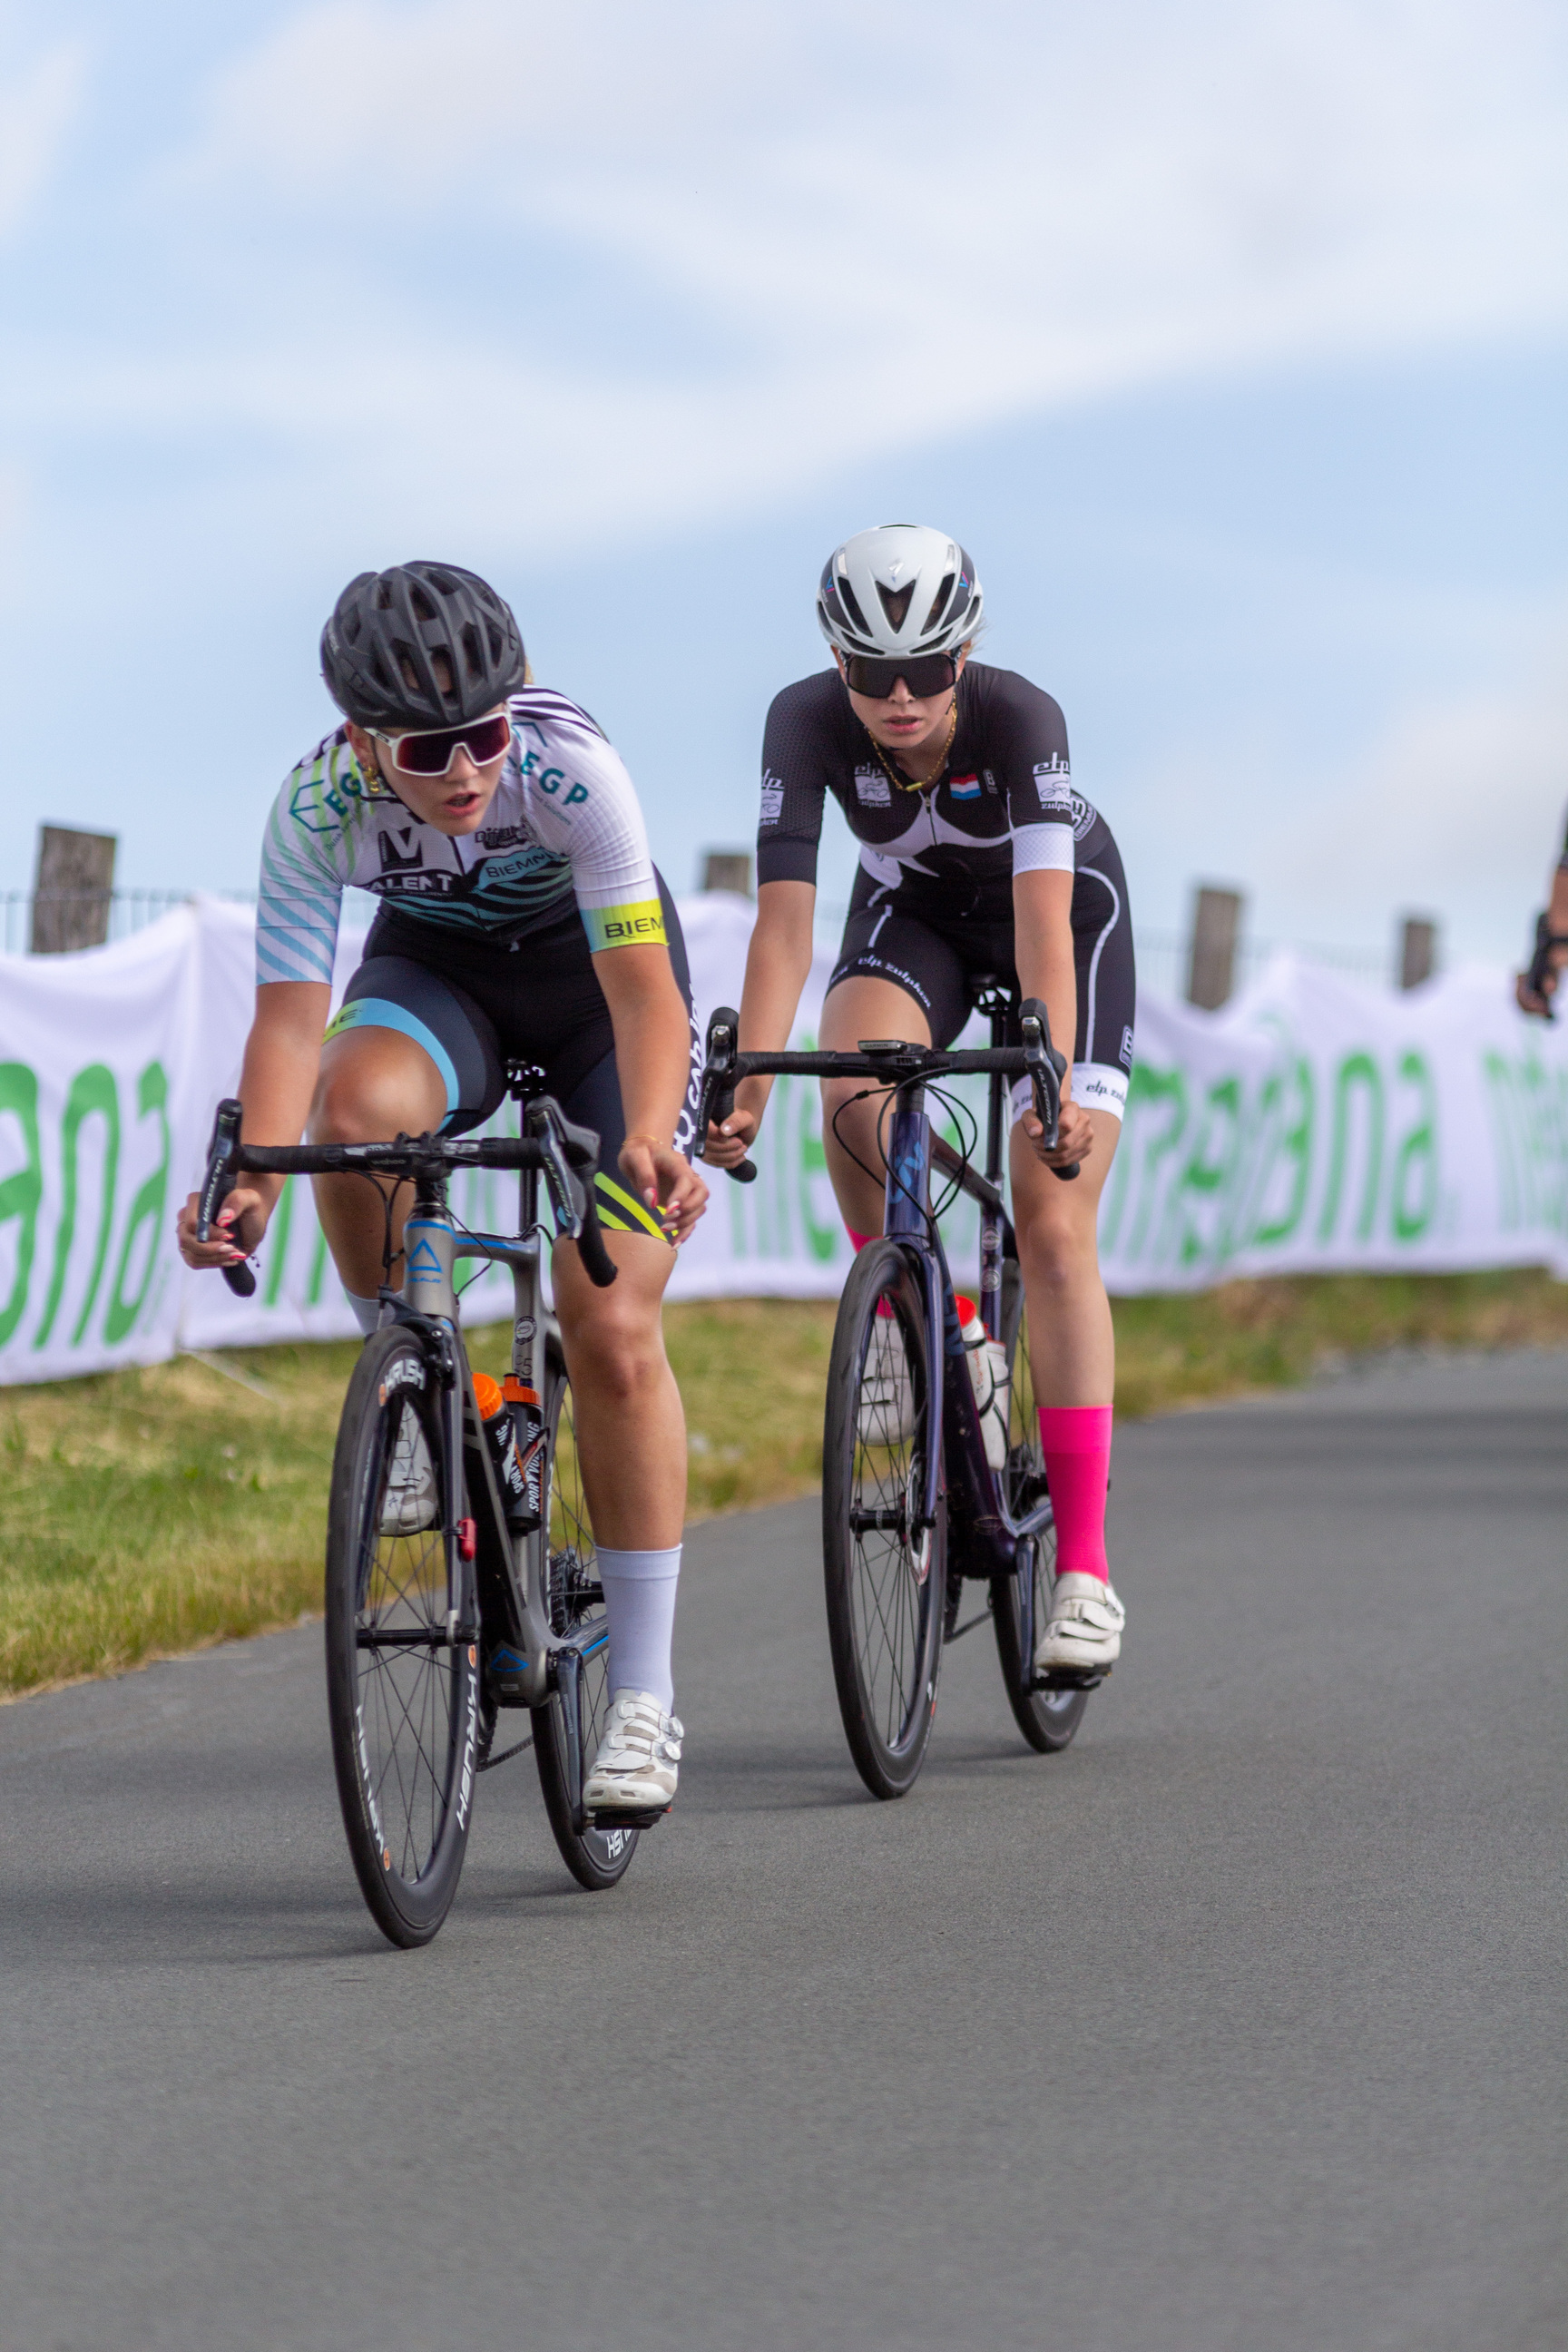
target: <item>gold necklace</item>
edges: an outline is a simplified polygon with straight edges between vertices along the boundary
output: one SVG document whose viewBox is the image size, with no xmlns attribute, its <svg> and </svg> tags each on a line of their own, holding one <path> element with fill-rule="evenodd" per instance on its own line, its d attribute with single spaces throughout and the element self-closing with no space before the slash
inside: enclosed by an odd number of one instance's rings
<svg viewBox="0 0 1568 2352">
<path fill-rule="evenodd" d="M 925 782 L 908 778 L 890 763 L 879 743 L 868 727 L 867 731 L 882 768 L 891 782 L 903 792 L 913 791 L 922 793 L 935 790 L 944 776 L 955 735 L 958 716 L 956 690 L 954 690 L 949 726 L 940 762 L 932 777 Z"/>
</svg>

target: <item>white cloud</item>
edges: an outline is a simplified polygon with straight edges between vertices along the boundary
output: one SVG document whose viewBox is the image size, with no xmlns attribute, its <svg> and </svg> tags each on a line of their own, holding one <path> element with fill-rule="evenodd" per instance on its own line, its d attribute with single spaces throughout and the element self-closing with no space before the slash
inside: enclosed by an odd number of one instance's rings
<svg viewBox="0 0 1568 2352">
<path fill-rule="evenodd" d="M 1029 410 L 1173 377 L 1406 348 L 1427 341 L 1560 327 L 1568 314 L 1568 98 L 1560 17 L 1532 0 L 1310 0 L 1262 8 L 1231 0 L 1107 0 L 1092 12 L 978 0 L 960 16 L 930 0 L 752 0 L 743 11 L 722 0 L 603 0 L 591 11 L 482 0 L 327 0 L 230 62 L 206 90 L 195 142 L 166 168 L 163 200 L 247 247 L 246 322 L 195 360 L 174 349 L 139 365 L 172 419 L 228 416 L 313 439 L 350 502 L 449 408 L 457 356 L 441 340 L 460 311 L 470 424 L 440 483 L 440 514 L 460 522 L 501 494 L 536 549 L 605 530 L 743 509 L 864 457 Z M 400 370 L 322 369 L 319 355 L 333 309 L 405 320 L 433 357 Z M 109 367 L 90 397 L 138 406 L 136 371 Z"/>
<path fill-rule="evenodd" d="M 0 79 L 0 236 L 9 232 L 20 223 L 59 159 L 67 134 L 80 114 L 88 58 L 85 44 L 70 40 L 39 56 L 31 65 Z"/>
<path fill-rule="evenodd" d="M 1458 925 L 1461 952 L 1518 952 L 1562 845 L 1568 776 L 1568 614 L 1560 609 L 1542 618 L 1536 660 L 1509 687 L 1408 703 L 1345 772 L 1296 785 L 1247 863 L 1269 905 L 1268 923 L 1311 936 L 1313 910 L 1328 908 L 1346 935 L 1374 936 L 1395 908 L 1436 913 L 1445 926 Z"/>
</svg>

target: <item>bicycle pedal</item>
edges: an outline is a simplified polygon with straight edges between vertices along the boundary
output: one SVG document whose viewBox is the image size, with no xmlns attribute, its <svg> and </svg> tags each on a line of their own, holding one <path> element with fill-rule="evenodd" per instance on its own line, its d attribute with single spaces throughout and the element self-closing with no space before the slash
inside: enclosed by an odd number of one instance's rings
<svg viewBox="0 0 1568 2352">
<path fill-rule="evenodd" d="M 608 1831 L 617 1827 L 639 1830 L 650 1829 L 665 1819 L 670 1807 L 638 1811 L 607 1808 L 601 1811 L 588 1811 L 584 1817 L 587 1827 L 600 1831 Z"/>
<path fill-rule="evenodd" d="M 1101 1668 L 1092 1669 L 1060 1667 L 1035 1676 L 1031 1686 L 1037 1692 L 1080 1691 L 1087 1692 L 1095 1688 L 1107 1678 L 1113 1669 L 1108 1665 Z"/>
</svg>

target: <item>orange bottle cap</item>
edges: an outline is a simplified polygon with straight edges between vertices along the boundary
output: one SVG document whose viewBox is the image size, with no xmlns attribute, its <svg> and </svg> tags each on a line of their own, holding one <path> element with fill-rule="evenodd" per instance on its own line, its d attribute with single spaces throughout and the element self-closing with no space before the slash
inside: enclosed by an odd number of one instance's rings
<svg viewBox="0 0 1568 2352">
<path fill-rule="evenodd" d="M 478 1371 L 473 1377 L 475 1397 L 481 1418 L 488 1422 L 502 1410 L 503 1396 L 500 1385 L 491 1375 Z"/>
<path fill-rule="evenodd" d="M 534 1388 L 525 1385 L 513 1374 L 508 1374 L 505 1379 L 502 1391 L 507 1402 L 512 1403 L 521 1402 L 537 1407 L 540 1402 L 538 1392 Z"/>
</svg>

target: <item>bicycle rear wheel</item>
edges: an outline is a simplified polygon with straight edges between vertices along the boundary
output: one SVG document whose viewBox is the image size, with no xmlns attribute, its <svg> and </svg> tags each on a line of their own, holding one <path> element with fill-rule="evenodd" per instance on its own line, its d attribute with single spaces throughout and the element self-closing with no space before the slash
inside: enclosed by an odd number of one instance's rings
<svg viewBox="0 0 1568 2352">
<path fill-rule="evenodd" d="M 351 1377 L 337 1441 L 331 1483 L 326 1567 L 326 1664 L 332 1752 L 344 1826 L 356 1874 L 372 1916 L 391 1942 L 407 1948 L 422 1945 L 437 1934 L 456 1892 L 469 1830 L 479 1728 L 477 1648 L 453 1638 L 464 1610 L 464 1575 L 453 1531 L 441 1524 L 445 1444 L 442 1390 L 418 1334 L 395 1325 L 369 1338 Z"/>
<path fill-rule="evenodd" d="M 1040 1754 L 1066 1748 L 1077 1732 L 1089 1696 L 1084 1689 L 1036 1690 L 1032 1653 L 1048 1612 L 1057 1551 L 1056 1528 L 1048 1522 L 1039 1537 L 1021 1547 L 1014 1570 L 991 1581 L 993 1615 L 1003 1678 L 1013 1716 L 1026 1740 Z M 1016 1517 L 1032 1507 L 1047 1491 L 1028 1347 L 1027 1322 L 1020 1269 L 1011 1260 L 1004 1265 L 1001 1327 L 1010 1373 L 1007 1477 L 1009 1506 Z"/>
<path fill-rule="evenodd" d="M 544 1595 L 552 1632 L 561 1636 L 588 1631 L 579 1678 L 580 1741 L 574 1767 L 560 1692 L 555 1689 L 533 1714 L 535 1753 L 547 1814 L 563 1859 L 581 1886 L 601 1892 L 617 1883 L 632 1859 L 639 1832 L 630 1825 L 577 1828 L 583 1785 L 603 1734 L 609 1708 L 607 1616 L 597 1575 L 595 1549 L 582 1488 L 569 1376 L 556 1342 L 548 1345 L 543 1409 L 550 1435 Z"/>
<path fill-rule="evenodd" d="M 946 1574 L 946 1501 L 940 1485 L 935 1525 L 921 1525 L 927 1461 L 942 1436 L 932 1419 L 921 1291 L 907 1255 L 896 1242 L 881 1238 L 860 1250 L 841 1298 L 828 1372 L 823 1484 L 825 1580 L 830 1645 L 841 1716 L 853 1759 L 868 1790 L 884 1800 L 905 1794 L 921 1769 L 935 1713 Z"/>
</svg>

